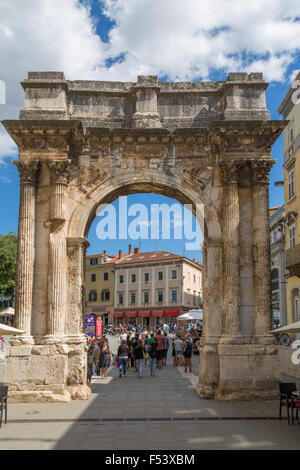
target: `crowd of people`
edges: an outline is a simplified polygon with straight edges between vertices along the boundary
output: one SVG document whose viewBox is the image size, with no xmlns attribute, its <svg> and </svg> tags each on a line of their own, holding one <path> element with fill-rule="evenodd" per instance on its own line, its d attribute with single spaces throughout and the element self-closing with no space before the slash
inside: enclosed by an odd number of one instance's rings
<svg viewBox="0 0 300 470">
<path fill-rule="evenodd" d="M 164 324 L 163 326 L 157 328 L 156 332 L 150 331 L 146 328 L 142 328 L 133 326 L 120 328 L 120 334 L 118 340 L 118 348 L 116 357 L 114 359 L 109 343 L 108 337 L 104 334 L 101 339 L 97 337 L 89 339 L 88 356 L 88 383 L 90 383 L 95 370 L 96 375 L 106 378 L 109 366 L 115 363 L 119 370 L 119 378 L 125 377 L 127 372 L 131 369 L 141 378 L 145 367 L 149 367 L 149 372 L 150 376 L 155 376 L 156 369 L 161 369 L 167 365 L 167 359 L 170 348 L 172 349 L 173 366 L 185 366 L 184 372 L 192 372 L 192 363 L 193 341 L 200 339 L 202 332 L 200 328 L 196 328 L 189 326 L 186 331 L 175 334 L 173 325 L 171 333 L 168 325 Z"/>
</svg>

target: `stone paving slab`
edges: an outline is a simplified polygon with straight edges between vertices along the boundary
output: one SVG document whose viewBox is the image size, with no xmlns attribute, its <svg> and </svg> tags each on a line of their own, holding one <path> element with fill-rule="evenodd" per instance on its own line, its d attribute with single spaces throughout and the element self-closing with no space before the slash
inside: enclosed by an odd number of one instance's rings
<svg viewBox="0 0 300 470">
<path fill-rule="evenodd" d="M 132 370 L 125 378 L 119 379 L 117 367 L 112 367 L 106 380 L 95 377 L 92 384 L 93 393 L 87 401 L 73 401 L 69 404 L 9 404 L 9 423 L 0 429 L 0 449 L 83 449 L 116 450 L 145 449 L 152 450 L 219 449 L 300 449 L 300 425 L 288 426 L 286 419 L 278 420 L 278 402 L 219 402 L 212 400 L 201 400 L 194 392 L 194 386 L 197 376 L 193 374 L 184 374 L 182 368 L 177 368 L 170 363 L 157 373 L 156 377 L 145 376 L 140 380 Z M 193 365 L 196 372 L 198 359 L 193 357 Z"/>
</svg>

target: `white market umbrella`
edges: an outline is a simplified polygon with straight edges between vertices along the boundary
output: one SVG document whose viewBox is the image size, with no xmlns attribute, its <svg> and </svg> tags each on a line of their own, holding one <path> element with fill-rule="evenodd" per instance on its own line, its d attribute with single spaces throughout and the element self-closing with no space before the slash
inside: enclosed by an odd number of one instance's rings
<svg viewBox="0 0 300 470">
<path fill-rule="evenodd" d="M 8 307 L 8 308 L 0 312 L 0 316 L 4 316 L 13 315 L 15 314 L 15 310 L 11 307 Z"/>
<path fill-rule="evenodd" d="M 287 333 L 300 333 L 300 321 L 293 323 L 273 330 L 271 330 L 271 333 L 282 333 L 280 332 Z"/>
<path fill-rule="evenodd" d="M 203 320 L 203 310 L 201 309 L 193 309 L 188 312 L 178 317 L 178 320 Z"/>
<path fill-rule="evenodd" d="M 9 335 L 24 334 L 25 332 L 25 331 L 17 329 L 18 328 L 11 327 L 7 325 L 0 323 L 0 335 Z"/>
</svg>

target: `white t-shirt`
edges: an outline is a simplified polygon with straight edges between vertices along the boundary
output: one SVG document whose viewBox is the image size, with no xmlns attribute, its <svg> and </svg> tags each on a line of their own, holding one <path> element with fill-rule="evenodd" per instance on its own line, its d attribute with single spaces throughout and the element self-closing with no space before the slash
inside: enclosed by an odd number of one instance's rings
<svg viewBox="0 0 300 470">
<path fill-rule="evenodd" d="M 127 340 L 127 334 L 126 333 L 122 333 L 119 337 L 120 344 L 123 340 Z"/>
<path fill-rule="evenodd" d="M 175 350 L 180 350 L 181 352 L 182 348 L 182 340 L 178 339 L 174 341 Z"/>
</svg>

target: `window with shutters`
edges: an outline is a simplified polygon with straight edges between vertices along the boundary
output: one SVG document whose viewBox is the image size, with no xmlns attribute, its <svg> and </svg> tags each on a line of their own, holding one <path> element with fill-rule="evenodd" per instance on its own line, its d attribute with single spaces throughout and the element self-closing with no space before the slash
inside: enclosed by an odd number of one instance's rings
<svg viewBox="0 0 300 470">
<path fill-rule="evenodd" d="M 289 200 L 295 196 L 295 172 L 293 167 L 288 173 L 288 198 Z"/>
</svg>

